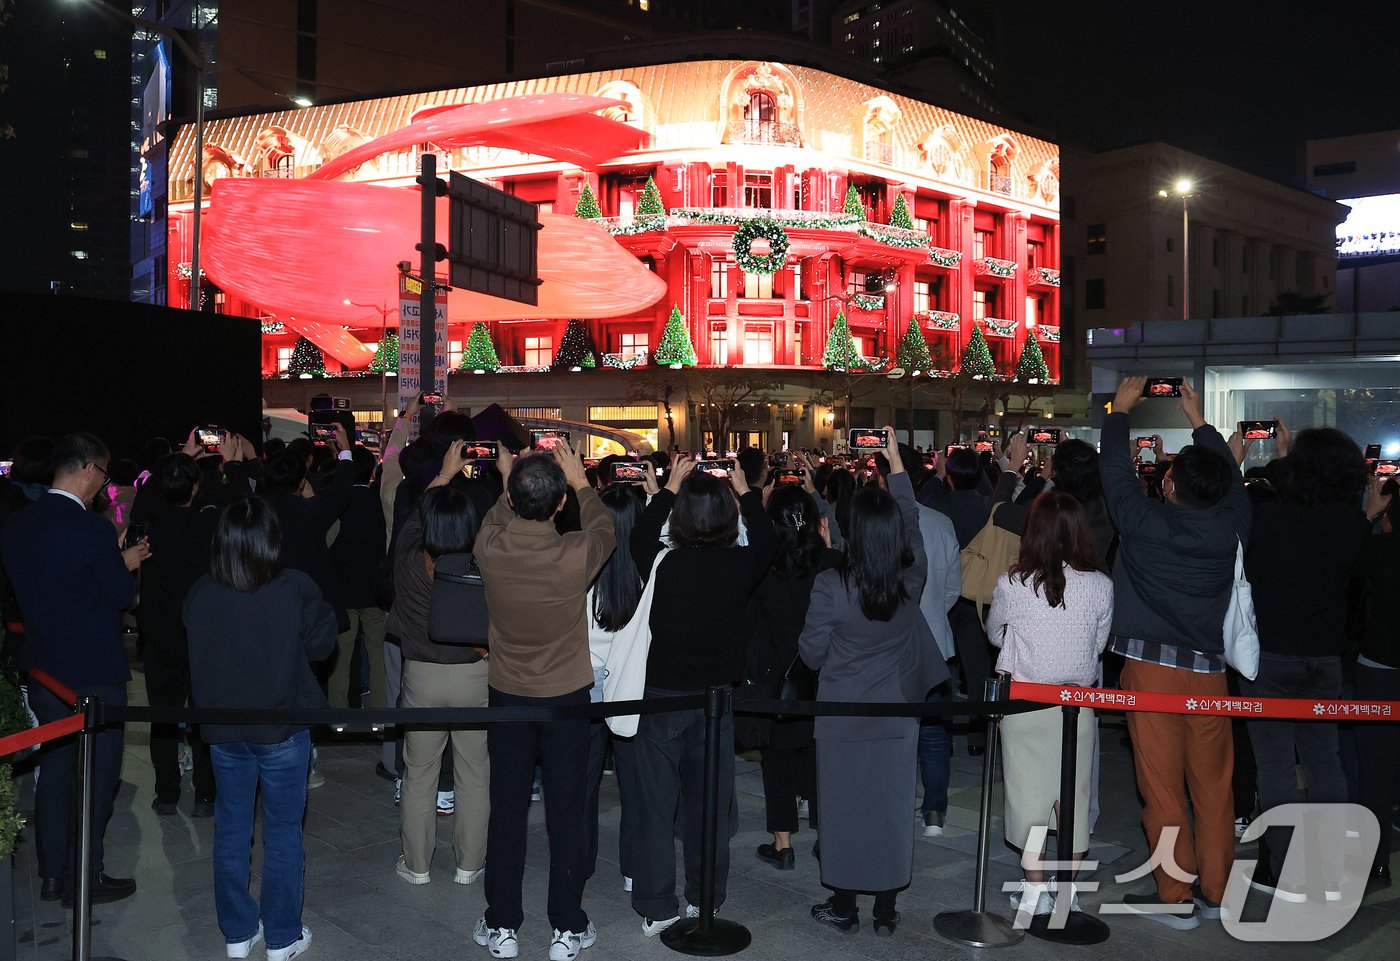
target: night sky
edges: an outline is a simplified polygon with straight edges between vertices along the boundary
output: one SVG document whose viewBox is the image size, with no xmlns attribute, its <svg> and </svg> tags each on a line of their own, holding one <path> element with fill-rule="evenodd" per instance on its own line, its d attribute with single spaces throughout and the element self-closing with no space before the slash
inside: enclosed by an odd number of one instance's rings
<svg viewBox="0 0 1400 961">
<path fill-rule="evenodd" d="M 1335 0 L 1313 3 L 1230 0 L 1148 3 L 1137 0 L 1112 4 L 1098 2 L 1032 3 L 1027 0 L 1001 0 L 1000 54 L 1008 95 L 1030 122 L 1065 141 L 1100 148 L 1159 139 L 1271 178 L 1301 186 L 1301 148 L 1306 139 L 1400 128 L 1400 4 L 1391 0 Z"/>
</svg>

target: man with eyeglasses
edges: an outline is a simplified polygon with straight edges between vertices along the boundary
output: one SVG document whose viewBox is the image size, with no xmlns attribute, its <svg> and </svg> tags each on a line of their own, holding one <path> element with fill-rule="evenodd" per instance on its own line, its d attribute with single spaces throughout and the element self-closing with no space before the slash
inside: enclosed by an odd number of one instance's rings
<svg viewBox="0 0 1400 961">
<path fill-rule="evenodd" d="M 80 694 L 95 694 L 107 705 L 125 706 L 129 672 L 122 638 L 121 613 L 135 602 L 138 588 L 132 574 L 152 552 L 144 541 L 123 551 L 109 521 L 89 507 L 107 482 L 110 454 L 101 440 L 87 433 L 73 433 L 59 440 L 53 451 L 54 485 L 30 508 L 14 515 L 5 527 L 0 553 L 35 653 L 35 665 Z M 36 791 L 36 836 L 42 900 L 73 901 L 76 844 L 73 805 L 76 756 L 75 739 L 68 737 L 41 747 L 41 774 Z M 133 879 L 109 877 L 103 869 L 103 838 L 118 786 L 123 746 L 121 727 L 100 730 L 95 753 L 92 901 L 98 903 L 121 900 L 136 891 Z M 42 725 L 69 716 L 74 709 L 37 683 L 29 684 L 29 702 Z"/>
</svg>

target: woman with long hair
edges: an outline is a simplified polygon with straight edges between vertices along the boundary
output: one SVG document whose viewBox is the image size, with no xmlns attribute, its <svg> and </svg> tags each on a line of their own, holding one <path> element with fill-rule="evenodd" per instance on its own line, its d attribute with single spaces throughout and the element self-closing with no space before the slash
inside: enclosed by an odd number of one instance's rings
<svg viewBox="0 0 1400 961">
<path fill-rule="evenodd" d="M 1099 547 L 1087 513 L 1077 498 L 1057 488 L 1041 493 L 1032 503 L 1020 544 L 1020 556 L 997 584 L 986 622 L 990 641 L 1001 650 L 996 670 L 1016 681 L 1061 685 L 1092 686 L 1098 676 L 1100 656 L 1108 641 L 1113 609 L 1113 584 L 1101 570 Z M 1005 836 L 1008 844 L 1021 853 L 1025 879 L 1011 899 L 1013 907 L 1029 914 L 1049 914 L 1055 901 L 1041 861 L 1045 835 L 1035 829 L 1051 823 L 1060 792 L 1060 711 L 1054 707 L 1006 717 L 1001 722 L 1005 792 Z M 1095 721 L 1094 712 L 1081 708 L 1078 721 L 1074 854 L 1076 864 L 1088 850 L 1089 800 Z"/>
<path fill-rule="evenodd" d="M 482 647 L 433 642 L 428 630 L 436 565 L 446 555 L 470 554 L 482 519 L 471 496 L 461 488 L 464 442 L 453 442 L 443 457 L 441 469 L 420 499 L 419 509 L 404 520 L 395 545 L 394 566 L 395 594 L 387 628 L 398 637 L 404 658 L 399 705 L 406 708 L 450 707 L 471 708 L 488 706 L 487 667 Z M 454 796 L 453 819 L 454 882 L 469 885 L 481 876 L 485 859 L 489 813 L 489 763 L 486 731 L 478 727 L 448 730 L 425 728 L 405 731 L 400 812 L 402 853 L 395 872 L 410 885 L 429 884 L 431 862 L 436 844 L 436 819 L 440 811 L 439 782 L 445 750 L 451 745 Z"/>
<path fill-rule="evenodd" d="M 327 708 L 327 703 L 310 665 L 334 651 L 337 635 L 336 615 L 313 581 L 301 571 L 280 569 L 281 529 L 274 511 L 258 497 L 238 499 L 222 511 L 212 541 L 210 571 L 189 590 L 183 609 L 189 647 L 191 702 L 197 708 L 280 709 Z M 268 961 L 287 961 L 308 949 L 312 932 L 302 924 L 304 850 L 302 834 L 311 746 L 306 726 L 275 724 L 203 724 L 200 735 L 209 743 L 216 787 L 213 859 L 216 911 L 229 958 L 245 958 L 265 938 Z M 261 793 L 263 855 L 260 896 L 255 900 L 248 891 L 255 800 Z"/>
<path fill-rule="evenodd" d="M 665 488 L 656 494 L 639 517 L 630 541 L 638 574 L 656 578 L 649 621 L 651 636 L 646 668 L 645 696 L 649 698 L 701 693 L 713 685 L 732 685 L 743 672 L 744 639 L 740 629 L 749 595 L 770 568 L 775 536 L 758 491 L 750 489 L 741 470 L 727 478 L 694 470 L 695 461 L 683 456 L 674 464 Z M 646 936 L 654 936 L 680 919 L 675 888 L 675 816 L 679 804 L 685 861 L 685 897 L 693 908 L 700 902 L 701 818 L 704 772 L 704 711 L 694 710 L 641 715 L 635 745 L 639 821 L 638 850 L 632 900 Z M 734 793 L 733 719 L 727 714 L 721 724 L 719 809 L 729 811 Z M 715 905 L 725 900 L 729 860 L 728 843 L 721 843 L 717 851 Z M 661 547 L 662 528 L 669 522 L 670 549 L 651 571 Z M 740 513 L 747 531 L 747 545 L 738 545 Z"/>
<path fill-rule="evenodd" d="M 826 501 L 832 508 L 834 517 L 841 530 L 849 530 L 849 516 L 851 502 L 858 488 L 856 476 L 851 469 L 839 467 L 831 471 L 827 478 L 824 493 Z M 853 461 L 851 467 L 858 470 L 863 466 Z"/>
<path fill-rule="evenodd" d="M 640 488 L 619 484 L 605 488 L 598 496 L 613 517 L 618 545 L 591 586 L 587 600 L 590 657 L 596 678 L 590 697 L 596 703 L 602 700 L 604 668 L 614 635 L 628 624 L 638 606 L 644 585 L 632 556 L 630 540 L 644 506 Z M 596 871 L 598 848 L 598 802 L 608 745 L 611 741 L 619 792 L 619 862 L 625 892 L 632 889 L 637 830 L 636 819 L 637 791 L 633 739 L 614 737 L 603 719 L 592 723 L 585 802 L 584 832 L 587 839 L 588 878 Z"/>
<path fill-rule="evenodd" d="M 928 570 L 913 489 L 891 428 L 887 427 L 888 491 L 872 485 L 851 498 L 845 555 L 838 567 L 817 574 L 799 643 L 802 660 L 820 673 L 818 700 L 922 704 L 929 690 L 948 679 L 947 668 L 918 602 Z M 892 935 L 897 926 L 896 894 L 912 880 L 913 836 L 908 826 L 908 799 L 915 795 L 919 726 L 916 718 L 822 717 L 815 719 L 821 825 L 821 879 L 833 896 L 811 909 L 816 921 L 849 933 L 858 929 L 857 891 L 875 893 L 874 924 L 876 935 Z"/>
<path fill-rule="evenodd" d="M 748 656 L 748 677 L 759 681 L 766 694 L 775 694 L 787 673 L 812 674 L 798 654 L 798 643 L 817 574 L 837 566 L 842 556 L 830 546 L 835 538 L 829 505 L 814 496 L 809 465 L 806 486 L 781 485 L 768 497 L 767 512 L 777 536 L 777 547 L 770 570 L 750 600 L 750 617 L 753 627 Z M 811 823 L 816 824 L 815 764 L 812 717 L 768 721 L 763 727 L 761 759 L 767 827 L 774 841 L 758 846 L 757 857 L 783 871 L 796 866 L 790 835 L 798 829 L 798 795 L 809 799 Z"/>
</svg>

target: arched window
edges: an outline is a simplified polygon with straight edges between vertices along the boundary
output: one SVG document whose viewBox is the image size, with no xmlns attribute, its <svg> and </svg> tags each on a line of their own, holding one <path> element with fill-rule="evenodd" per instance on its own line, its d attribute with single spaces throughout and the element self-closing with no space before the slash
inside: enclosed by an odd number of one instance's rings
<svg viewBox="0 0 1400 961">
<path fill-rule="evenodd" d="M 777 119 L 777 112 L 773 96 L 769 92 L 755 91 L 750 93 L 747 105 L 744 110 L 744 118 L 748 122 L 751 132 L 755 133 L 764 130 Z"/>
</svg>

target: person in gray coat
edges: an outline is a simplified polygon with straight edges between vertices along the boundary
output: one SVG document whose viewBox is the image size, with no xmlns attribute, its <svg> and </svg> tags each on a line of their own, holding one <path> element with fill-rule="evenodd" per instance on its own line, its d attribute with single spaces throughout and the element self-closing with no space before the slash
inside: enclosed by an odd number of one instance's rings
<svg viewBox="0 0 1400 961">
<path fill-rule="evenodd" d="M 852 501 L 846 556 L 840 567 L 817 575 L 799 646 L 803 662 L 820 672 L 818 700 L 884 703 L 922 703 L 928 691 L 950 677 L 941 653 L 919 604 L 928 566 L 919 526 L 919 508 L 891 428 L 886 428 L 890 440 L 885 454 L 891 464 L 887 492 L 876 487 L 863 488 Z M 914 793 L 919 730 L 916 718 L 817 717 L 815 724 L 818 766 L 818 793 L 821 801 L 822 883 L 834 891 L 830 899 L 811 908 L 814 919 L 848 933 L 858 929 L 857 891 L 875 893 L 874 926 L 877 935 L 891 935 L 897 926 L 896 895 L 912 880 L 913 838 L 908 826 L 908 799 Z"/>
</svg>

